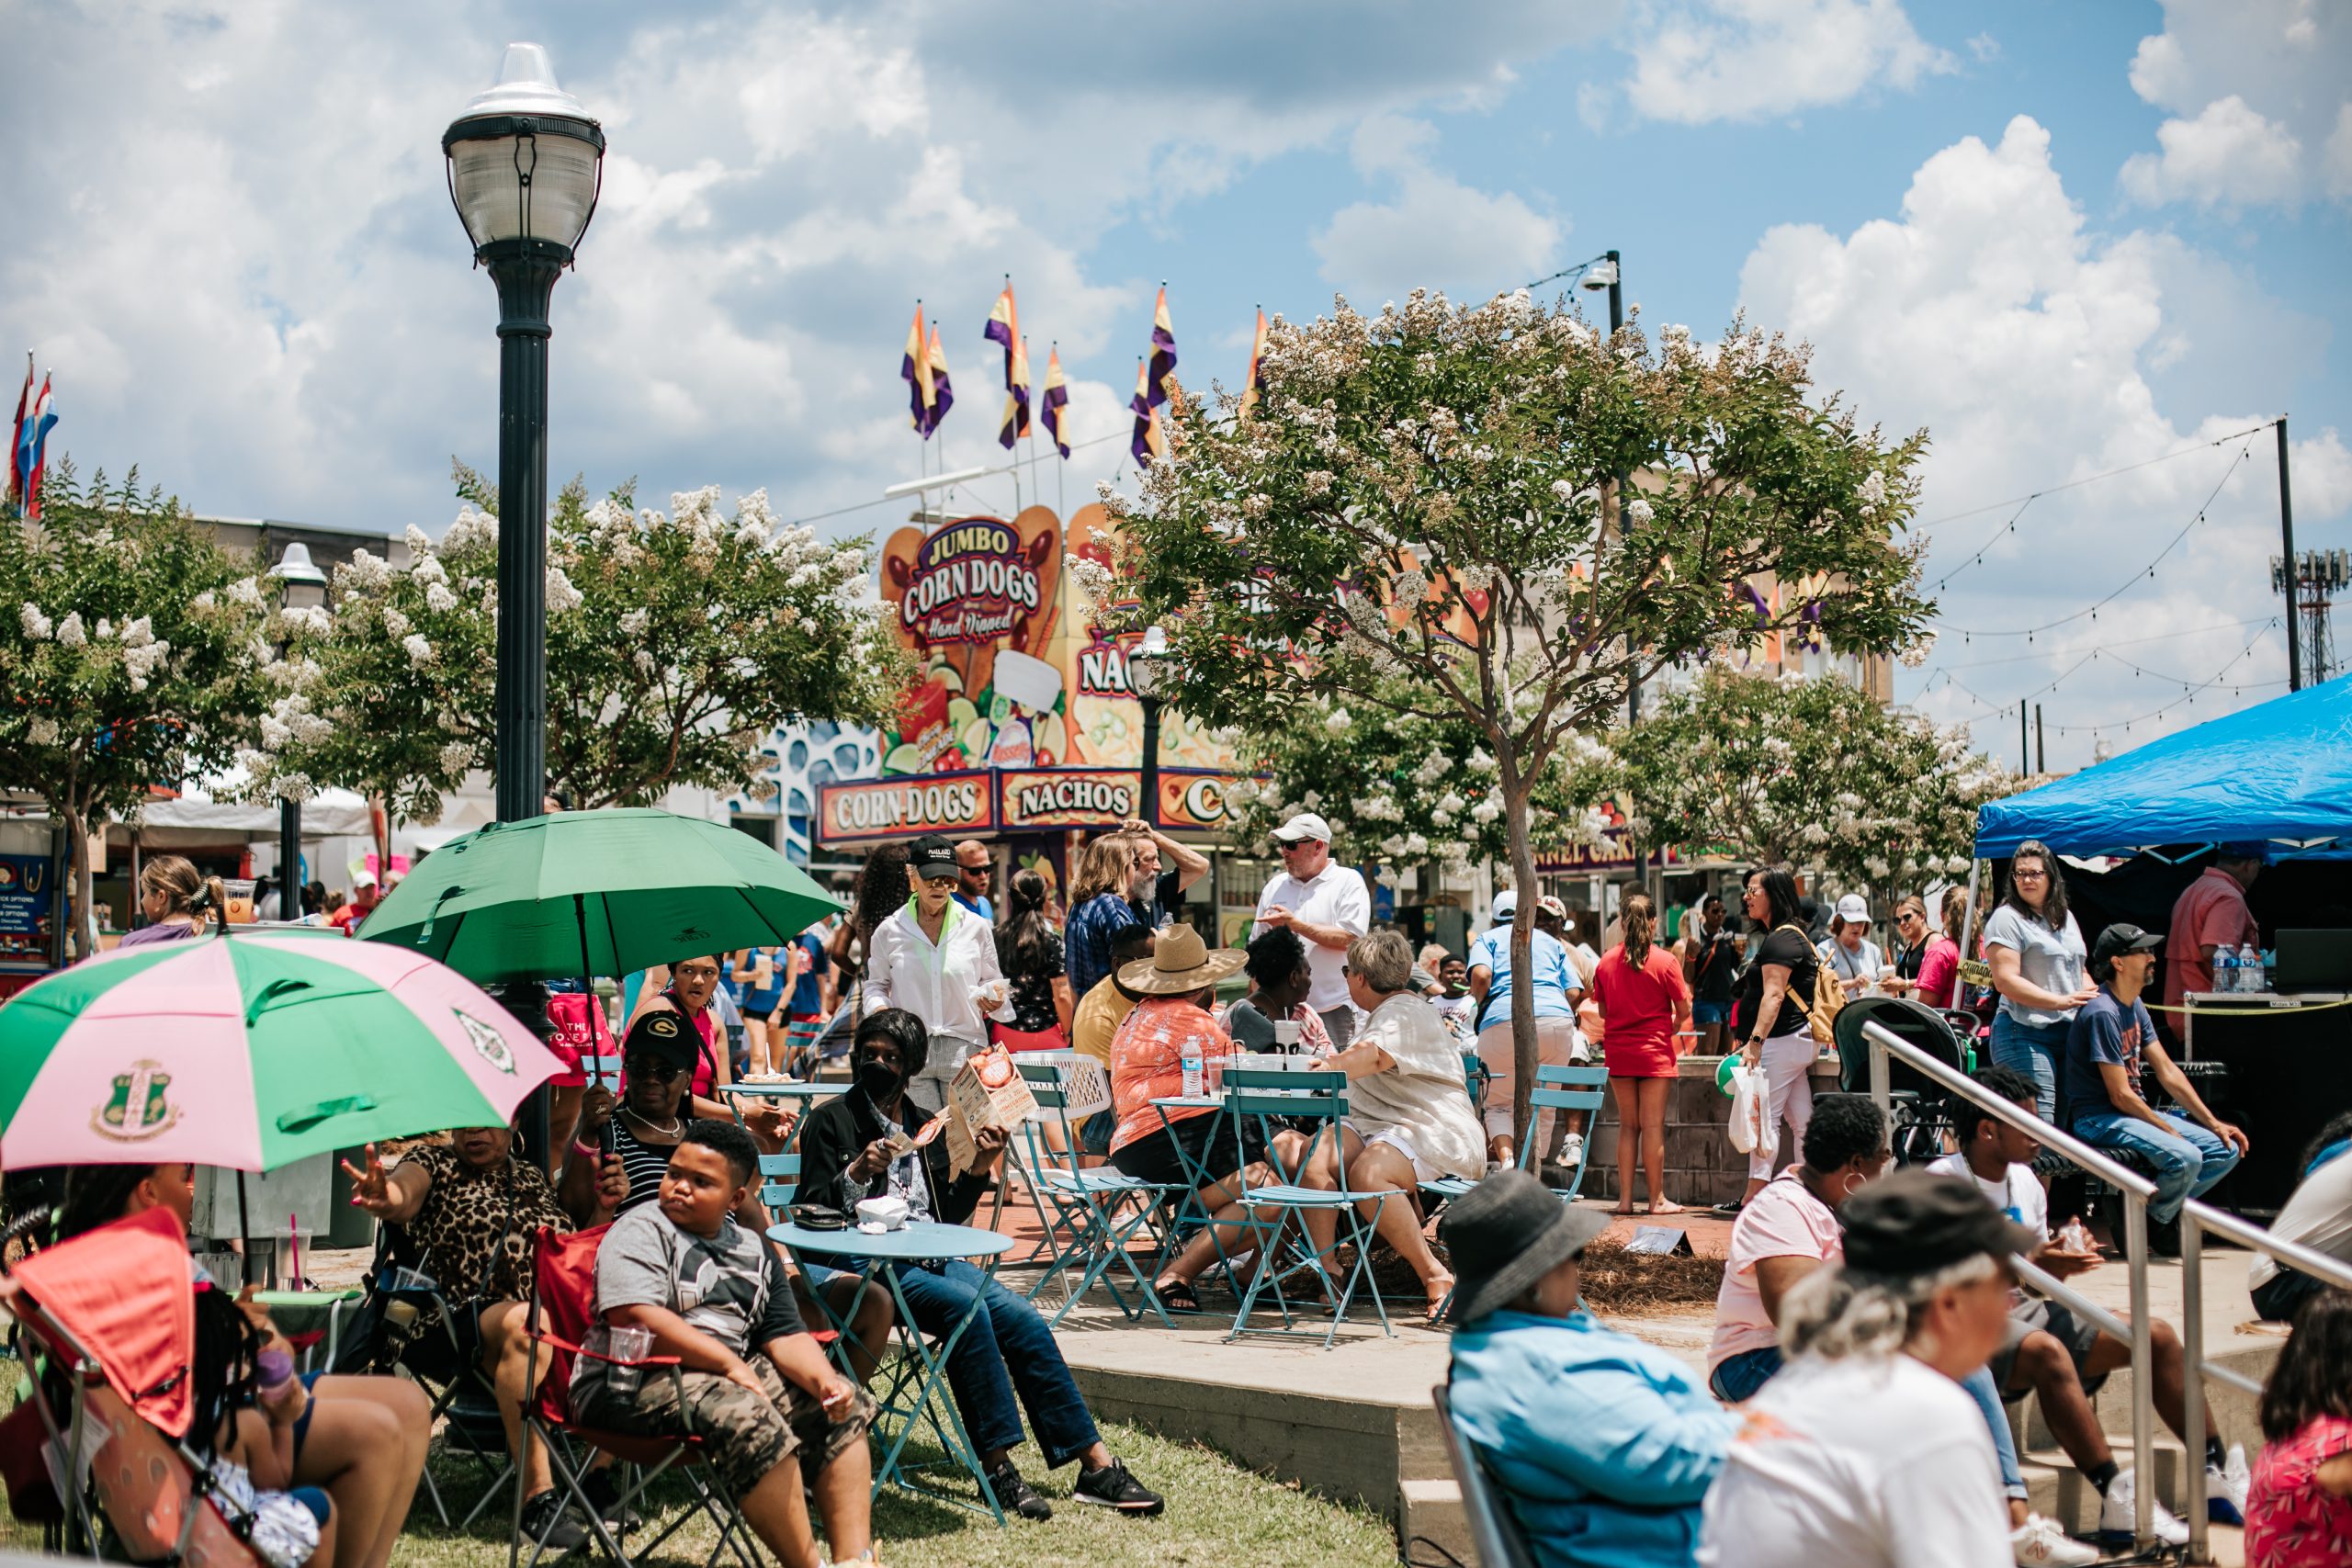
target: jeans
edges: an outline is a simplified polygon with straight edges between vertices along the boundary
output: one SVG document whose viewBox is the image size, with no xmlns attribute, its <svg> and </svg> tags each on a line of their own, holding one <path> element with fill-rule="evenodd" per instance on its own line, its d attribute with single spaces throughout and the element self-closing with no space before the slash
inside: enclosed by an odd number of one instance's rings
<svg viewBox="0 0 2352 1568">
<path fill-rule="evenodd" d="M 2021 1474 L 2013 1433 L 1990 1370 L 1981 1367 L 1961 1381 L 1962 1387 L 1977 1404 L 1991 1431 L 2005 1495 L 2023 1500 L 2030 1496 Z"/>
<path fill-rule="evenodd" d="M 1996 1012 L 1990 1036 L 1993 1063 L 2022 1073 L 2036 1084 L 2036 1113 L 2046 1122 L 2055 1121 L 2057 1062 L 2065 1049 L 2070 1024 L 2035 1025 L 2021 1023 L 2004 1009 Z"/>
<path fill-rule="evenodd" d="M 2090 1111 L 2075 1115 L 2073 1129 L 2077 1136 L 2097 1146 L 2132 1151 L 2144 1156 L 2154 1168 L 2155 1193 L 2148 1204 L 2148 1217 L 2156 1224 L 2169 1224 L 2177 1219 L 2186 1199 L 2203 1196 L 2233 1169 L 2240 1156 L 2235 1148 L 2219 1136 L 2177 1115 L 2161 1113 L 2170 1131 L 2161 1131 L 2142 1119 L 2109 1111 Z"/>
<path fill-rule="evenodd" d="M 911 1077 L 907 1087 L 907 1096 L 926 1116 L 935 1114 L 945 1108 L 948 1087 L 967 1058 L 986 1048 L 977 1043 L 936 1032 L 930 1036 L 928 1055 L 924 1068 Z"/>
<path fill-rule="evenodd" d="M 1729 1356 L 1709 1374 L 1709 1390 L 1719 1399 L 1731 1404 L 1744 1403 L 1764 1386 L 1785 1364 L 1779 1348 L 1768 1346 Z"/>
<path fill-rule="evenodd" d="M 1026 1301 L 967 1261 L 950 1260 L 934 1264 L 897 1264 L 900 1287 L 918 1329 L 934 1339 L 951 1333 L 977 1295 L 981 1309 L 956 1341 L 947 1361 L 948 1380 L 973 1446 L 980 1454 L 1017 1447 L 1023 1439 L 1020 1410 L 1024 1405 L 1048 1470 L 1070 1462 L 1099 1440 L 1099 1434 L 1046 1322 Z"/>
</svg>

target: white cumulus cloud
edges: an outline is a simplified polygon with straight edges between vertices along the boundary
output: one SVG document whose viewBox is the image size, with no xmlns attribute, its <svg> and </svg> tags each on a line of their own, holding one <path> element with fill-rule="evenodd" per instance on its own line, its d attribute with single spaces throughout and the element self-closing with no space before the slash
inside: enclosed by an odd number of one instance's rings
<svg viewBox="0 0 2352 1568">
<path fill-rule="evenodd" d="M 1323 277 L 1351 296 L 1374 303 L 1421 286 L 1479 298 L 1547 272 L 1565 228 L 1510 191 L 1488 192 L 1466 186 L 1430 164 L 1436 131 L 1427 122 L 1384 115 L 1370 117 L 1358 127 L 1351 145 L 1351 162 L 1366 178 L 1395 183 L 1394 201 L 1358 202 L 1340 209 L 1313 241 Z"/>
<path fill-rule="evenodd" d="M 1645 0 L 1633 13 L 1628 45 L 1635 65 L 1623 90 L 1633 108 L 1645 118 L 1690 124 L 1761 118 L 1840 103 L 1881 86 L 1908 91 L 1924 75 L 1956 71 L 1955 57 L 1920 38 L 1899 0 Z"/>
<path fill-rule="evenodd" d="M 2128 158 L 2120 175 L 2125 194 L 2148 206 L 2183 199 L 2208 206 L 2294 205 L 2319 196 L 2352 202 L 2352 10 L 2335 0 L 2165 0 L 2165 29 L 2142 39 L 2129 71 L 2130 83 L 2141 99 L 2168 113 L 2155 131 L 2157 147 Z"/>
</svg>

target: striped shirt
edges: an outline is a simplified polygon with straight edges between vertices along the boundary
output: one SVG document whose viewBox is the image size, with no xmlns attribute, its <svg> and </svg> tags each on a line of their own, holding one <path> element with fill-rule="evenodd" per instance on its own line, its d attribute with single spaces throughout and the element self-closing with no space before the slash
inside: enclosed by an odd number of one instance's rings
<svg viewBox="0 0 2352 1568">
<path fill-rule="evenodd" d="M 634 1133 L 631 1119 L 616 1107 L 610 1123 L 614 1130 L 614 1150 L 621 1157 L 629 1183 L 628 1195 L 615 1210 L 616 1217 L 656 1198 L 675 1143 L 654 1145 L 640 1141 Z"/>
</svg>

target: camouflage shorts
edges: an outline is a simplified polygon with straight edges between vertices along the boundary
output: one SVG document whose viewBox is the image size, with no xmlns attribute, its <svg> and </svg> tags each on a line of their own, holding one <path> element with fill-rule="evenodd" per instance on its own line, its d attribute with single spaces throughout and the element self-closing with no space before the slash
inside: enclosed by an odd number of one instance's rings
<svg viewBox="0 0 2352 1568">
<path fill-rule="evenodd" d="M 827 1417 L 817 1397 L 782 1379 L 765 1354 L 753 1353 L 746 1359 L 768 1396 L 763 1399 L 722 1376 L 688 1370 L 674 1377 L 667 1369 L 646 1369 L 640 1387 L 631 1395 L 616 1395 L 600 1386 L 578 1416 L 583 1425 L 631 1435 L 660 1437 L 693 1436 L 702 1439 L 711 1462 L 738 1498 L 754 1487 L 777 1465 L 797 1455 L 808 1481 L 854 1443 L 862 1443 L 877 1410 L 873 1399 L 861 1389 L 852 1411 L 838 1422 Z"/>
</svg>

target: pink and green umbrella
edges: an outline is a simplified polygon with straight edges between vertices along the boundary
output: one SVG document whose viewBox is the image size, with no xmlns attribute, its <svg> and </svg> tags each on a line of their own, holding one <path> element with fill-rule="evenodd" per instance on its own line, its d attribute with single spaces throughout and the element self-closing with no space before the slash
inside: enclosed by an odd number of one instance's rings
<svg viewBox="0 0 2352 1568">
<path fill-rule="evenodd" d="M 563 1069 L 556 1057 L 483 991 L 437 961 L 386 944 L 351 941 L 331 932 L 285 931 L 213 936 L 107 953 L 43 979 L 0 1008 L 0 1168 L 183 1161 L 247 1171 L 270 1171 L 308 1156 L 445 1128 L 504 1124 L 528 1092 Z"/>
</svg>

